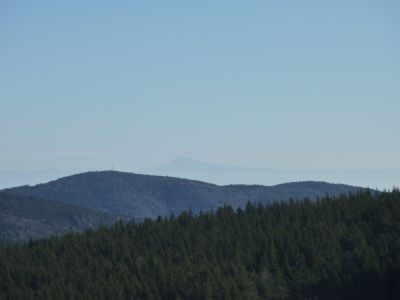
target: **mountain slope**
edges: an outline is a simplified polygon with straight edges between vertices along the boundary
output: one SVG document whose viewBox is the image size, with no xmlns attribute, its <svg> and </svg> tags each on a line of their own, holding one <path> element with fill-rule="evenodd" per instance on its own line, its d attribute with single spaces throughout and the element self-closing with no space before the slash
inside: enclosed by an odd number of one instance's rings
<svg viewBox="0 0 400 300">
<path fill-rule="evenodd" d="M 118 216 L 95 210 L 55 201 L 41 199 L 25 196 L 17 195 L 5 192 L 0 192 L 0 243 L 9 243 L 31 239 L 43 238 L 53 235 L 63 234 L 72 231 L 80 231 L 89 228 L 96 228 L 102 225 L 109 225 L 115 223 L 119 218 Z"/>
<path fill-rule="evenodd" d="M 48 181 L 74 174 L 79 172 L 70 170 L 70 171 L 55 169 L 46 169 L 26 171 L 20 170 L 4 170 L 0 169 L 0 189 L 8 188 L 27 184 L 31 185 L 48 182 Z"/>
<path fill-rule="evenodd" d="M 207 211 L 227 204 L 234 207 L 243 206 L 249 201 L 267 203 L 273 201 L 287 200 L 291 198 L 300 199 L 307 197 L 313 199 L 327 195 L 335 196 L 345 193 L 354 192 L 361 189 L 357 187 L 319 182 L 303 182 L 283 184 L 269 187 L 257 185 L 238 185 L 220 186 L 203 182 L 170 177 L 143 175 L 111 171 L 104 171 L 100 172 L 89 172 L 66 177 L 44 184 L 33 186 L 24 186 L 8 190 L 25 195 L 58 201 L 131 217 L 154 217 L 180 213 L 191 208 L 192 212 Z"/>
</svg>

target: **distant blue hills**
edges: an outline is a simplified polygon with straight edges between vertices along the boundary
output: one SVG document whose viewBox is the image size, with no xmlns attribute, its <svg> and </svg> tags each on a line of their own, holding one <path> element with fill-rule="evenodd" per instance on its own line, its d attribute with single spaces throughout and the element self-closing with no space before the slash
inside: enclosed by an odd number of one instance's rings
<svg viewBox="0 0 400 300">
<path fill-rule="evenodd" d="M 166 176 L 144 175 L 124 172 L 110 171 L 80 173 L 65 177 L 42 184 L 32 186 L 26 185 L 0 191 L 0 240 L 11 242 L 31 238 L 38 238 L 56 234 L 62 234 L 71 230 L 83 230 L 90 227 L 94 228 L 103 225 L 109 225 L 121 218 L 125 221 L 133 220 L 140 221 L 146 218 L 154 218 L 161 216 L 177 215 L 190 209 L 193 213 L 204 211 L 214 210 L 224 205 L 229 205 L 235 208 L 245 206 L 248 202 L 263 203 L 309 198 L 313 200 L 326 195 L 335 196 L 360 191 L 364 188 L 348 185 L 311 181 L 286 183 L 272 186 L 254 185 L 218 185 L 199 181 Z"/>
</svg>

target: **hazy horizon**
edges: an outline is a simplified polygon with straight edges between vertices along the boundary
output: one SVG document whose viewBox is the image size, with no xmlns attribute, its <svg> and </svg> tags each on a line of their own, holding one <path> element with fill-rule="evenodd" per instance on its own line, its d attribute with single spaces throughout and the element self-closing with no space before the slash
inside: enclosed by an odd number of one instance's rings
<svg viewBox="0 0 400 300">
<path fill-rule="evenodd" d="M 307 1 L 285 3 L 256 1 L 249 5 L 224 1 L 184 4 L 178 1 L 138 3 L 134 2 L 100 3 L 96 1 L 41 2 L 15 1 L 0 3 L 0 136 L 0 170 L 105 170 L 113 168 L 125 171 L 141 170 L 165 163 L 182 155 L 201 161 L 225 165 L 290 170 L 370 170 L 400 170 L 400 146 L 398 113 L 400 109 L 400 3 L 396 1 L 337 1 L 330 3 Z M 388 181 L 400 184 L 397 175 Z"/>
<path fill-rule="evenodd" d="M 398 187 L 398 183 L 400 178 L 400 169 L 372 170 L 361 169 L 357 170 L 313 169 L 277 169 L 260 166 L 253 167 L 249 166 L 230 165 L 194 160 L 188 157 L 181 156 L 164 163 L 140 169 L 122 169 L 113 167 L 105 169 L 79 169 L 72 170 L 52 169 L 30 170 L 0 170 L 0 188 L 8 188 L 23 185 L 34 185 L 51 181 L 63 177 L 80 173 L 95 171 L 111 171 L 130 172 L 138 174 L 168 176 L 202 181 L 219 185 L 242 184 L 251 185 L 256 184 L 270 186 L 289 182 L 308 181 L 322 181 L 330 183 L 334 183 L 345 184 L 382 190 L 390 190 L 394 187 Z"/>
</svg>

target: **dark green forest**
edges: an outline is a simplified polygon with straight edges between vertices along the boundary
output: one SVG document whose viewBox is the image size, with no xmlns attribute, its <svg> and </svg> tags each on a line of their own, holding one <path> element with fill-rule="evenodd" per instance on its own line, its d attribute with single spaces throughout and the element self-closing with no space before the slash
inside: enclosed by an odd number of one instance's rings
<svg viewBox="0 0 400 300">
<path fill-rule="evenodd" d="M 186 212 L 176 217 L 160 218 L 136 224 L 119 222 L 113 226 L 36 241 L 31 241 L 25 244 L 0 247 L 0 299 L 234 299 L 400 299 L 400 192 L 395 190 L 391 192 L 374 193 L 369 191 L 335 198 L 327 197 L 314 201 L 308 199 L 261 205 L 249 204 L 243 209 L 221 208 L 213 212 L 195 214 Z"/>
</svg>

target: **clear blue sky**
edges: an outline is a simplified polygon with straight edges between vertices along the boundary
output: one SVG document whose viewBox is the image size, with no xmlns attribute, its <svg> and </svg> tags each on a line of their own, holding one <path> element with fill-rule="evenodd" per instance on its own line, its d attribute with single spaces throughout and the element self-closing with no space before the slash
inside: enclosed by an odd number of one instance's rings
<svg viewBox="0 0 400 300">
<path fill-rule="evenodd" d="M 110 169 L 133 170 L 165 162 L 177 156 L 184 155 L 200 160 L 227 164 L 281 168 L 330 169 L 400 169 L 400 1 L 346 1 L 0 1 L 0 169 L 27 170 L 50 168 L 71 169 Z"/>
</svg>

